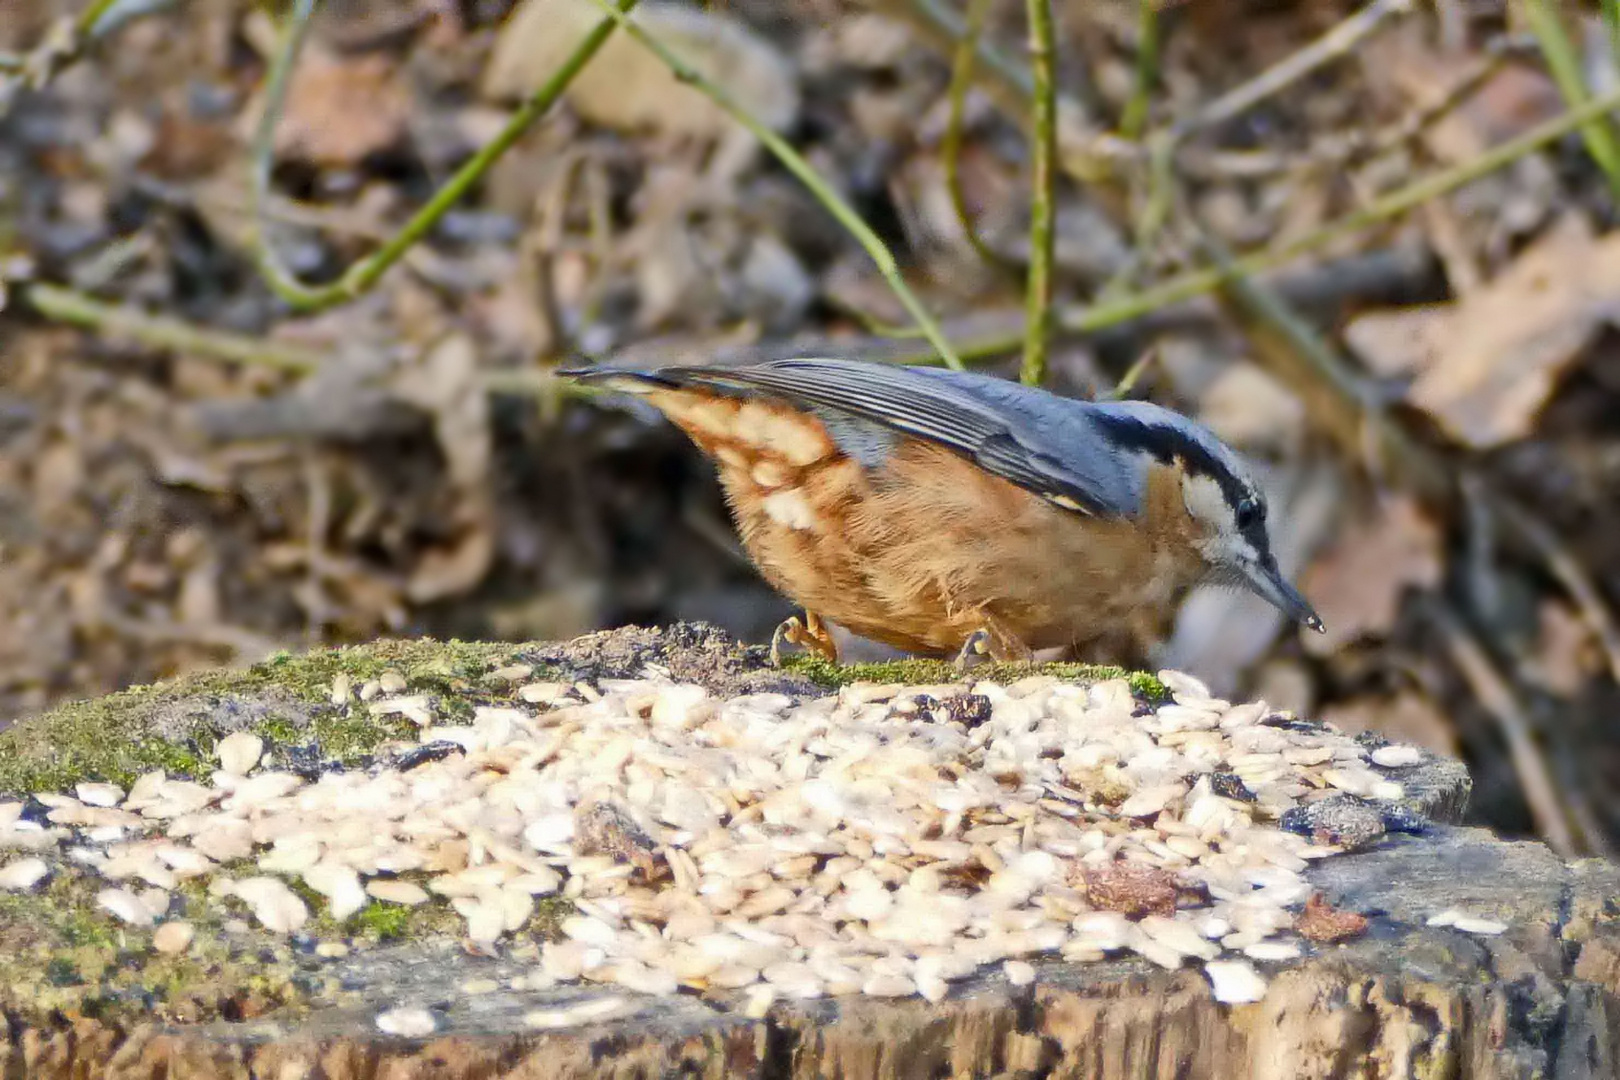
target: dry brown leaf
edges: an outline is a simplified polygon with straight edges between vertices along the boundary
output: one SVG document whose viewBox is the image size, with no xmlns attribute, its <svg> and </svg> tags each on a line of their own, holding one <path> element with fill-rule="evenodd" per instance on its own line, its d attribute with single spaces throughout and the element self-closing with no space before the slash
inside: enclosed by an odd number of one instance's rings
<svg viewBox="0 0 1620 1080">
<path fill-rule="evenodd" d="M 618 862 L 628 862 L 637 868 L 646 879 L 658 876 L 656 845 L 623 805 L 611 801 L 594 801 L 577 805 L 574 816 L 576 837 L 575 848 L 582 855 L 608 855 Z"/>
<path fill-rule="evenodd" d="M 1359 913 L 1333 908 L 1320 893 L 1314 893 L 1308 899 L 1303 911 L 1296 919 L 1295 929 L 1301 936 L 1319 944 L 1331 943 L 1357 936 L 1365 932 L 1368 926 L 1368 919 Z"/>
<path fill-rule="evenodd" d="M 465 492 L 480 488 L 488 475 L 494 452 L 488 394 L 480 378 L 477 349 L 468 335 L 452 334 L 430 348 L 418 361 L 396 374 L 393 387 L 399 398 L 432 415 L 436 439 L 446 459 L 452 484 Z"/>
<path fill-rule="evenodd" d="M 352 57 L 342 57 L 312 46 L 307 49 L 290 84 L 276 134 L 276 151 L 286 156 L 300 156 L 321 165 L 344 166 L 355 164 L 368 155 L 394 146 L 404 134 L 412 106 L 410 95 L 396 77 L 395 64 L 386 56 L 371 54 Z"/>
<path fill-rule="evenodd" d="M 1456 438 L 1474 448 L 1489 448 L 1527 436 L 1565 368 L 1577 359 L 1603 327 L 1620 319 L 1620 231 L 1595 239 L 1585 218 L 1573 213 L 1566 216 L 1492 281 L 1447 306 L 1381 314 L 1371 326 L 1351 331 L 1350 340 L 1372 368 L 1382 371 L 1419 370 L 1408 399 L 1429 413 Z"/>
<path fill-rule="evenodd" d="M 1556 115 L 1565 107 L 1556 86 L 1544 72 L 1531 66 L 1509 65 L 1502 67 L 1455 108 L 1425 130 L 1423 143 L 1440 161 L 1456 163 L 1471 160 L 1490 148 Z M 1370 88 L 1387 99 L 1392 114 L 1415 114 L 1440 104 L 1471 74 L 1479 60 L 1478 54 L 1436 50 L 1429 28 L 1411 19 L 1402 28 L 1369 41 L 1362 53 L 1369 71 L 1378 73 Z"/>
<path fill-rule="evenodd" d="M 1355 319 L 1345 328 L 1345 340 L 1372 373 L 1382 378 L 1398 378 L 1414 376 L 1421 371 L 1442 348 L 1452 315 L 1452 304 L 1435 304 L 1369 312 Z"/>
<path fill-rule="evenodd" d="M 1384 634 L 1393 626 L 1402 596 L 1408 587 L 1433 588 L 1442 575 L 1438 531 L 1409 496 L 1386 500 L 1372 517 L 1354 522 L 1327 553 L 1313 562 L 1303 577 L 1303 589 L 1324 621 L 1326 632 L 1305 637 L 1307 649 L 1319 654 L 1327 654 L 1363 636 Z"/>
<path fill-rule="evenodd" d="M 495 542 L 493 516 L 487 509 L 474 511 L 474 520 L 451 543 L 425 551 L 412 570 L 405 591 L 406 597 L 414 604 L 426 604 L 467 593 L 484 580 L 495 558 Z"/>
<path fill-rule="evenodd" d="M 799 92 L 791 61 L 765 40 L 725 14 L 666 3 L 642 3 L 631 17 L 692 67 L 719 84 L 770 128 L 784 130 L 798 114 Z M 602 126 L 629 131 L 644 129 L 705 139 L 720 138 L 733 130 L 735 123 L 699 91 L 677 82 L 663 63 L 628 35 L 616 32 L 568 87 L 567 101 L 584 119 Z M 558 67 L 603 15 L 591 0 L 526 0 L 508 19 L 492 53 L 483 79 L 485 96 L 505 101 L 530 95 Z"/>
<path fill-rule="evenodd" d="M 1321 711 L 1320 719 L 1348 733 L 1373 732 L 1399 743 L 1416 745 L 1443 757 L 1456 757 L 1459 751 L 1455 729 L 1446 715 L 1427 698 L 1413 692 L 1403 692 L 1391 699 L 1361 698 L 1328 706 Z"/>
<path fill-rule="evenodd" d="M 1169 916 L 1174 914 L 1180 890 L 1176 876 L 1168 870 L 1127 862 L 1116 862 L 1100 868 L 1083 870 L 1075 884 L 1085 891 L 1088 901 L 1099 910 L 1115 911 L 1134 919 L 1151 914 Z"/>
<path fill-rule="evenodd" d="M 1252 362 L 1242 362 L 1226 367 L 1204 393 L 1200 401 L 1199 418 L 1225 441 L 1243 449 L 1265 448 L 1286 451 L 1298 449 L 1306 428 L 1305 410 L 1302 401 L 1277 379 Z"/>
<path fill-rule="evenodd" d="M 1526 662 L 1527 674 L 1549 690 L 1566 697 L 1578 695 L 1598 668 L 1592 631 L 1570 607 L 1553 600 L 1546 600 L 1540 605 L 1539 614 L 1540 631 L 1536 651 Z"/>
</svg>

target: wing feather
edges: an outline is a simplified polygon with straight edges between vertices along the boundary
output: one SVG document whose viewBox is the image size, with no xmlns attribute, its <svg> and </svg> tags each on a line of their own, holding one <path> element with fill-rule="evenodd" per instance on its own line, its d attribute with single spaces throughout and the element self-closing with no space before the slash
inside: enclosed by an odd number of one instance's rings
<svg viewBox="0 0 1620 1080">
<path fill-rule="evenodd" d="M 1115 517 L 1136 511 L 1141 493 L 1090 417 L 1089 403 L 1066 399 L 987 376 L 832 359 L 793 359 L 740 367 L 679 366 L 639 371 L 601 367 L 562 373 L 607 382 L 629 380 L 660 385 L 703 389 L 734 396 L 762 394 L 804 407 L 830 409 L 941 445 L 972 459 L 984 469 L 1071 511 Z"/>
</svg>

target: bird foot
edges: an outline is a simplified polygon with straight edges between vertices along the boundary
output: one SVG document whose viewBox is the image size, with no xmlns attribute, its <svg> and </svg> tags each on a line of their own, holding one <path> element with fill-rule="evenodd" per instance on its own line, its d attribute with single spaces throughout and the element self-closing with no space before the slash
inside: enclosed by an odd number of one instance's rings
<svg viewBox="0 0 1620 1080">
<path fill-rule="evenodd" d="M 833 664 L 838 664 L 838 649 L 824 623 L 812 613 L 806 612 L 805 617 L 793 616 L 780 623 L 773 634 L 769 656 L 772 667 L 781 667 L 781 650 L 784 643 L 804 648 L 817 654 Z"/>
<path fill-rule="evenodd" d="M 1034 658 L 1034 653 L 1020 638 L 1009 632 L 997 622 L 993 621 L 972 631 L 964 642 L 953 664 L 958 672 L 964 672 L 981 657 L 987 656 L 996 662 L 1031 662 Z"/>
<path fill-rule="evenodd" d="M 987 630 L 981 628 L 972 632 L 961 647 L 954 662 L 955 669 L 959 672 L 965 672 L 977 659 L 990 653 L 991 635 Z"/>
</svg>

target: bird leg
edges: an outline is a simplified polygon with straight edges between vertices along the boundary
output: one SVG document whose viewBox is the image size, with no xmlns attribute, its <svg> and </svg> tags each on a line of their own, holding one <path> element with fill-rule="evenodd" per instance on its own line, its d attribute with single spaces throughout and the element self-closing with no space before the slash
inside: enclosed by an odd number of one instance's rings
<svg viewBox="0 0 1620 1080">
<path fill-rule="evenodd" d="M 977 656 L 986 655 L 998 662 L 1028 662 L 1033 660 L 1035 654 L 1019 637 L 1011 632 L 992 616 L 985 615 L 980 624 L 965 640 L 955 660 L 955 666 L 958 671 L 965 671 Z"/>
<path fill-rule="evenodd" d="M 773 635 L 770 650 L 770 661 L 773 667 L 781 667 L 781 647 L 784 642 L 809 649 L 833 664 L 838 664 L 838 651 L 836 643 L 822 620 L 812 612 L 806 611 L 802 620 L 799 616 L 792 616 L 778 625 Z"/>
<path fill-rule="evenodd" d="M 972 632 L 965 641 L 957 655 L 953 666 L 959 672 L 965 672 L 977 657 L 989 652 L 990 634 L 982 628 Z"/>
</svg>

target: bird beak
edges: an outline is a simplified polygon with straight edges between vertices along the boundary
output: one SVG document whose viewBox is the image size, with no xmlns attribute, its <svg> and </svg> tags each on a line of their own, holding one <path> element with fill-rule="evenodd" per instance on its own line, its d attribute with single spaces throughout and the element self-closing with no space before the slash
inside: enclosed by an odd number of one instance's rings
<svg viewBox="0 0 1620 1080">
<path fill-rule="evenodd" d="M 1325 633 L 1325 627 L 1315 611 L 1299 591 L 1284 578 L 1274 558 L 1267 558 L 1264 563 L 1244 564 L 1243 571 L 1252 590 L 1292 619 L 1318 632 Z"/>
</svg>

